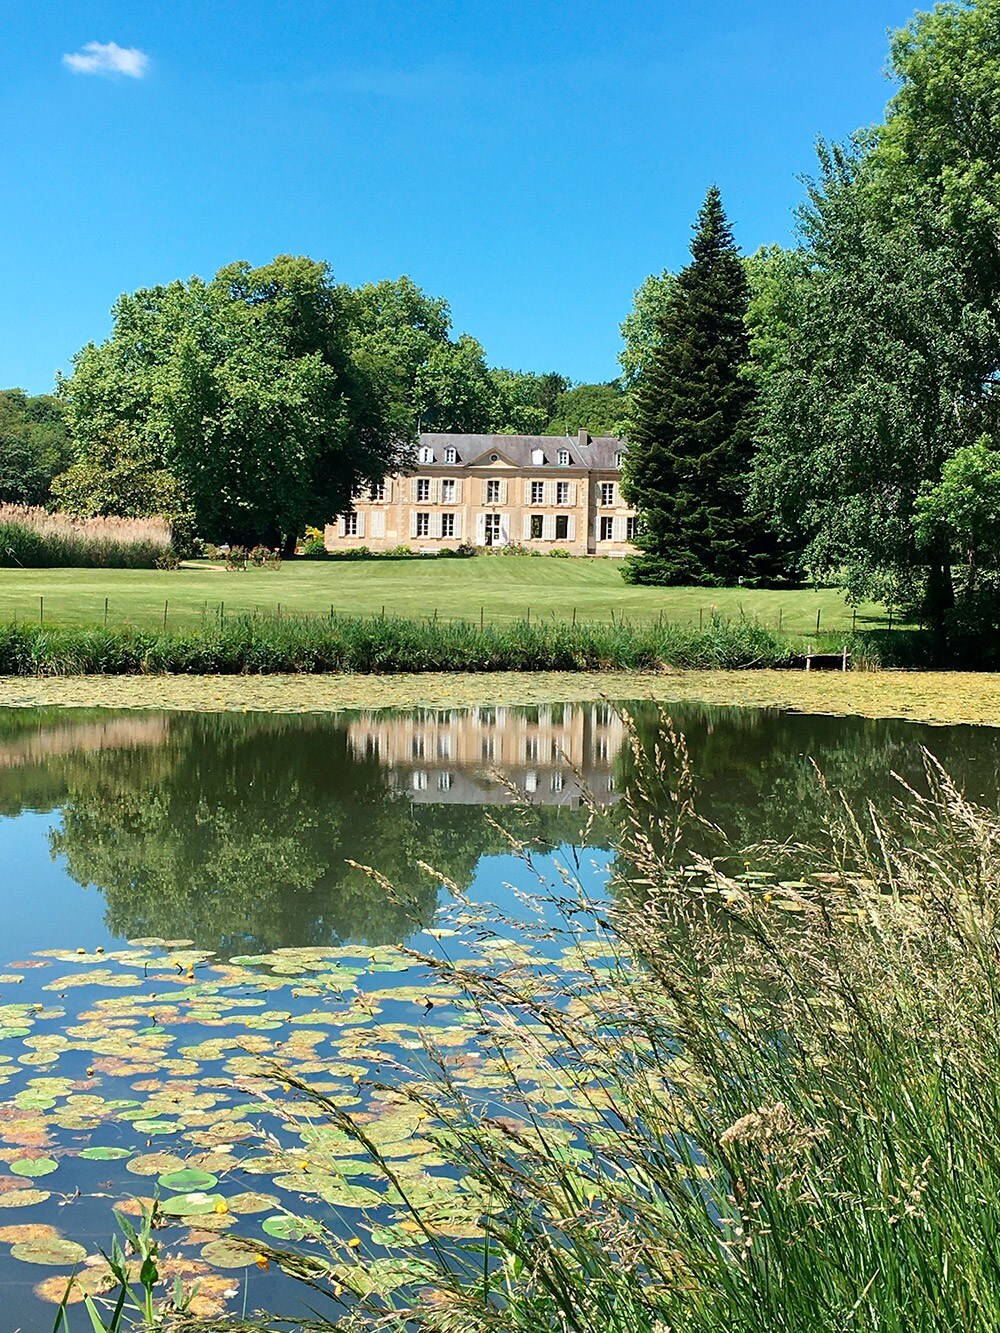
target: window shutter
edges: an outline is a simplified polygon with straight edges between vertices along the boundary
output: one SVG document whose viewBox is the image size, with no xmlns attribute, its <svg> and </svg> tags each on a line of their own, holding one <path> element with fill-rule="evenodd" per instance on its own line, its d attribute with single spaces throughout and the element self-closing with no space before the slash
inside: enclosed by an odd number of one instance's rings
<svg viewBox="0 0 1000 1333">
<path fill-rule="evenodd" d="M 567 539 L 572 542 L 576 540 L 576 519 L 575 515 L 570 515 L 568 518 L 568 530 Z"/>
<path fill-rule="evenodd" d="M 546 540 L 554 540 L 555 536 L 555 515 L 548 514 L 543 517 L 543 538 Z"/>
<path fill-rule="evenodd" d="M 531 514 L 526 513 L 523 518 L 523 536 L 522 540 L 526 541 L 530 540 L 531 524 Z"/>
<path fill-rule="evenodd" d="M 384 480 L 385 493 L 384 497 L 385 501 L 390 501 L 393 497 L 393 483 L 391 479 L 387 478 Z"/>
<path fill-rule="evenodd" d="M 364 512 L 357 512 L 357 531 L 356 535 L 359 537 L 365 537 L 366 516 Z"/>
<path fill-rule="evenodd" d="M 374 538 L 384 538 L 386 530 L 386 516 L 384 511 L 373 511 L 371 515 L 371 536 Z"/>
<path fill-rule="evenodd" d="M 501 514 L 500 519 L 500 537 L 501 545 L 507 545 L 510 541 L 509 514 Z M 506 489 L 506 483 L 503 483 L 502 489 Z"/>
<path fill-rule="evenodd" d="M 488 500 L 489 480 L 484 478 L 481 484 L 482 488 L 481 498 L 481 502 L 485 505 L 490 502 Z"/>
<path fill-rule="evenodd" d="M 460 513 L 456 513 L 454 519 L 454 537 L 460 539 L 463 537 L 462 525 L 463 515 Z"/>
<path fill-rule="evenodd" d="M 415 511 L 411 511 L 409 521 L 409 534 L 411 538 L 416 537 L 417 531 L 417 516 Z"/>
<path fill-rule="evenodd" d="M 431 480 L 431 503 L 441 503 L 441 479 L 436 478 Z"/>
<path fill-rule="evenodd" d="M 455 484 L 455 497 L 456 503 L 461 503 L 463 496 L 463 481 L 460 479 L 456 479 Z"/>
<path fill-rule="evenodd" d="M 528 478 L 524 483 L 524 503 L 527 505 L 532 503 L 531 499 L 532 487 L 532 481 Z"/>
<path fill-rule="evenodd" d="M 508 482 L 505 480 L 501 480 L 500 485 L 500 504 L 505 505 L 508 503 Z"/>
<path fill-rule="evenodd" d="M 412 478 L 410 485 L 410 497 L 413 502 L 417 502 L 417 478 Z"/>
<path fill-rule="evenodd" d="M 543 491 L 544 497 L 544 503 L 547 505 L 554 505 L 556 502 L 556 482 L 549 481 L 544 483 Z"/>
<path fill-rule="evenodd" d="M 614 516 L 612 524 L 612 537 L 614 541 L 620 542 L 625 540 L 625 518 L 621 516 Z"/>
<path fill-rule="evenodd" d="M 485 516 L 482 512 L 476 515 L 476 534 L 475 545 L 480 546 L 485 545 Z"/>
<path fill-rule="evenodd" d="M 571 482 L 569 485 L 569 505 L 573 507 L 577 506 L 577 483 Z"/>
</svg>

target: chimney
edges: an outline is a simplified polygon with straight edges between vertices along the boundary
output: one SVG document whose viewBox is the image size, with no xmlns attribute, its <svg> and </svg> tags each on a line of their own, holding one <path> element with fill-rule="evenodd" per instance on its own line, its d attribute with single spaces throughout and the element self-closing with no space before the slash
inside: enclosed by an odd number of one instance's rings
<svg viewBox="0 0 1000 1333">
<path fill-rule="evenodd" d="M 591 437 L 588 431 L 581 428 L 578 433 L 578 444 L 581 448 L 589 446 L 591 442 Z"/>
</svg>

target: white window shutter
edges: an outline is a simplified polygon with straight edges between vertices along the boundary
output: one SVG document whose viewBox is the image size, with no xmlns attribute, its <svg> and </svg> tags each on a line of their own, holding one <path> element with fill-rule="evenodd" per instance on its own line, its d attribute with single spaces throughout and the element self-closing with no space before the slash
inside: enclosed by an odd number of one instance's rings
<svg viewBox="0 0 1000 1333">
<path fill-rule="evenodd" d="M 543 538 L 547 540 L 553 540 L 555 536 L 555 515 L 548 514 L 543 517 Z"/>
<path fill-rule="evenodd" d="M 617 542 L 625 541 L 625 518 L 620 516 L 614 516 L 612 523 L 612 539 Z"/>
<path fill-rule="evenodd" d="M 571 482 L 569 485 L 569 502 L 570 506 L 575 507 L 577 503 L 577 483 Z"/>
<path fill-rule="evenodd" d="M 364 512 L 357 512 L 357 531 L 356 535 L 359 537 L 365 537 L 365 530 L 366 516 Z"/>
<path fill-rule="evenodd" d="M 532 483 L 530 479 L 524 481 L 524 504 L 531 504 Z"/>
<path fill-rule="evenodd" d="M 411 538 L 416 537 L 417 533 L 417 516 L 415 511 L 411 511 L 410 515 L 409 530 L 409 534 Z"/>
<path fill-rule="evenodd" d="M 416 502 L 417 500 L 417 478 L 412 478 L 410 485 L 410 495 L 411 501 Z"/>
<path fill-rule="evenodd" d="M 501 514 L 500 519 L 500 539 L 501 545 L 507 545 L 510 541 L 510 533 L 509 514 Z M 506 488 L 506 483 L 503 483 L 503 487 Z"/>
<path fill-rule="evenodd" d="M 485 505 L 488 503 L 489 479 L 483 479 L 481 483 L 482 490 L 481 497 L 481 502 Z"/>
<path fill-rule="evenodd" d="M 431 499 L 433 503 L 441 503 L 441 479 L 436 478 L 431 480 Z"/>
<path fill-rule="evenodd" d="M 386 516 L 384 511 L 373 511 L 371 515 L 371 536 L 374 538 L 384 538 L 386 530 Z"/>
<path fill-rule="evenodd" d="M 460 479 L 456 479 L 455 484 L 455 499 L 457 503 L 461 503 L 463 496 L 463 481 Z"/>
<path fill-rule="evenodd" d="M 390 501 L 393 497 L 393 482 L 389 477 L 384 480 L 385 493 L 384 497 L 385 501 Z"/>
<path fill-rule="evenodd" d="M 531 530 L 531 514 L 525 513 L 523 520 L 523 535 L 522 540 L 526 541 L 530 540 Z"/>
<path fill-rule="evenodd" d="M 543 488 L 544 502 L 547 505 L 554 505 L 556 502 L 556 483 L 552 481 L 544 482 Z"/>
<path fill-rule="evenodd" d="M 508 503 L 508 482 L 505 480 L 501 480 L 500 485 L 500 504 L 505 505 Z"/>
<path fill-rule="evenodd" d="M 572 542 L 576 540 L 576 519 L 575 515 L 570 515 L 568 518 L 568 522 L 567 539 Z"/>
<path fill-rule="evenodd" d="M 460 513 L 456 513 L 454 520 L 454 532 L 453 534 L 455 538 L 461 539 L 463 535 L 462 526 L 463 515 Z"/>
<path fill-rule="evenodd" d="M 485 545 L 485 514 L 479 512 L 476 516 L 476 534 L 475 545 L 480 546 Z"/>
</svg>

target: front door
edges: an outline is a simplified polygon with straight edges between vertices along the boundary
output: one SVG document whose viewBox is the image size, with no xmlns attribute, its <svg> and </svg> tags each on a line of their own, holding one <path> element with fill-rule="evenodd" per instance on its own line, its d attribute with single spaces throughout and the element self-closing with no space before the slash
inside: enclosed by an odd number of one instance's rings
<svg viewBox="0 0 1000 1333">
<path fill-rule="evenodd" d="M 498 513 L 487 513 L 485 516 L 485 537 L 484 544 L 487 546 L 501 545 L 501 515 Z"/>
</svg>

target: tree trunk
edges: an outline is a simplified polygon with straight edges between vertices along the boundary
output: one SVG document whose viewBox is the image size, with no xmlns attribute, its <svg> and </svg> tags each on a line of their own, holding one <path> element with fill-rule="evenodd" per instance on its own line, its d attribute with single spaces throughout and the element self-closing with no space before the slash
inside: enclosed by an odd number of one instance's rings
<svg viewBox="0 0 1000 1333">
<path fill-rule="evenodd" d="M 281 553 L 283 558 L 290 558 L 295 555 L 296 541 L 296 536 L 293 534 L 285 536 L 281 544 Z"/>
</svg>

